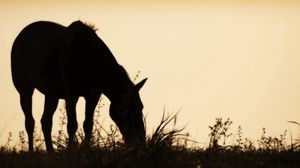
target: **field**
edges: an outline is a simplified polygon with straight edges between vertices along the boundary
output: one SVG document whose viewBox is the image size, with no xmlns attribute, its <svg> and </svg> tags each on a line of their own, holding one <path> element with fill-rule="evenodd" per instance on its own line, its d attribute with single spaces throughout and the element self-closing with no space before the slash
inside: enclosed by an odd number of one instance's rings
<svg viewBox="0 0 300 168">
<path fill-rule="evenodd" d="M 147 144 L 145 148 L 140 148 L 134 149 L 126 146 L 122 141 L 117 128 L 113 126 L 108 130 L 104 130 L 99 123 L 95 123 L 93 134 L 94 136 L 91 147 L 85 147 L 82 143 L 83 134 L 82 129 L 78 131 L 77 136 L 78 142 L 77 147 L 70 149 L 66 147 L 67 138 L 62 128 L 58 133 L 54 141 L 56 148 L 56 152 L 52 153 L 46 153 L 43 146 L 43 139 L 39 136 L 35 134 L 35 152 L 31 153 L 26 152 L 27 148 L 26 133 L 20 131 L 18 144 L 13 144 L 10 133 L 8 137 L 7 144 L 0 148 L 0 168 L 35 168 L 39 167 L 44 168 L 92 168 L 96 167 L 103 168 L 211 168 L 223 167 L 264 168 L 286 168 L 288 167 L 295 168 L 300 166 L 300 149 L 299 138 L 288 145 L 286 141 L 286 132 L 276 137 L 267 136 L 264 128 L 261 137 L 256 142 L 242 136 L 242 129 L 240 126 L 237 133 L 237 138 L 234 144 L 227 144 L 226 140 L 233 135 L 229 131 L 232 121 L 228 119 L 217 118 L 214 124 L 210 126 L 209 143 L 207 147 L 192 147 L 188 144 L 194 143 L 185 132 L 183 133 L 184 129 L 176 129 L 176 115 L 173 116 L 163 116 L 161 122 L 153 133 L 147 137 Z M 65 126 L 65 118 L 61 118 L 61 128 Z"/>
</svg>

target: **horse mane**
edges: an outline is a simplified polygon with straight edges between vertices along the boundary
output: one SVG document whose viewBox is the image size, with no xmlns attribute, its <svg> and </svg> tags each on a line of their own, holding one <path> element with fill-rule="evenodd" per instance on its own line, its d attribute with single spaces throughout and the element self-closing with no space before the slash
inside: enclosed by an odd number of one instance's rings
<svg viewBox="0 0 300 168">
<path fill-rule="evenodd" d="M 83 24 L 91 29 L 95 32 L 99 29 L 93 24 L 85 22 L 83 22 Z"/>
<path fill-rule="evenodd" d="M 125 81 L 127 84 L 129 81 L 129 84 L 134 86 L 134 84 L 131 80 L 127 72 L 124 67 L 118 64 L 114 57 L 112 57 L 113 61 L 114 62 L 118 65 L 116 66 L 115 66 L 114 70 L 117 75 L 118 76 L 120 77 L 121 81 Z M 96 29 L 95 25 L 78 20 L 78 21 L 73 22 L 72 24 L 75 25 L 79 25 L 82 29 L 83 27 L 86 31 L 93 32 L 97 31 L 97 27 Z"/>
</svg>

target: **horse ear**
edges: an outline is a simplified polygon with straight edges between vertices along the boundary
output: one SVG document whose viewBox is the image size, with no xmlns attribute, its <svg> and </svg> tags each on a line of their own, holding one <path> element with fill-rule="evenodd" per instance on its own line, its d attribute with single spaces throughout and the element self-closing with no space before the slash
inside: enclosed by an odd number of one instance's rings
<svg viewBox="0 0 300 168">
<path fill-rule="evenodd" d="M 143 86 L 147 80 L 147 78 L 143 79 L 142 81 L 135 85 L 135 88 L 139 91 Z"/>
</svg>

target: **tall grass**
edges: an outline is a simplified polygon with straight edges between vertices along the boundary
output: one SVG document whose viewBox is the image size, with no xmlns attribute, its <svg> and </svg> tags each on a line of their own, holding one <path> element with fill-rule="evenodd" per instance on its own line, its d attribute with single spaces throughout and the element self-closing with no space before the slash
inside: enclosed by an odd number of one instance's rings
<svg viewBox="0 0 300 168">
<path fill-rule="evenodd" d="M 66 121 L 65 110 L 61 108 L 60 128 L 53 138 L 56 151 L 56 153 L 46 154 L 41 131 L 34 133 L 35 145 L 35 153 L 27 153 L 27 140 L 23 131 L 19 132 L 18 143 L 13 143 L 12 133 L 9 133 L 7 143 L 0 148 L 0 167 L 6 168 L 11 167 L 28 167 L 32 168 L 39 167 L 48 168 L 52 167 L 63 168 L 68 167 L 75 168 L 92 167 L 107 168 L 191 168 L 214 167 L 299 167 L 300 163 L 300 153 L 299 142 L 295 142 L 291 144 L 287 144 L 286 137 L 286 131 L 278 136 L 271 136 L 267 135 L 267 130 L 263 127 L 261 137 L 255 141 L 243 137 L 242 127 L 240 125 L 236 134 L 231 133 L 231 127 L 233 123 L 229 118 L 225 120 L 221 118 L 216 118 L 215 122 L 208 127 L 210 131 L 209 136 L 209 144 L 205 147 L 189 147 L 189 143 L 195 143 L 195 141 L 191 140 L 188 133 L 185 133 L 184 128 L 177 128 L 177 114 L 173 115 L 167 115 L 163 113 L 162 118 L 160 122 L 153 132 L 147 135 L 145 148 L 132 148 L 125 145 L 121 135 L 117 127 L 113 125 L 108 129 L 103 128 L 99 120 L 99 109 L 102 106 L 100 102 L 96 111 L 94 121 L 93 137 L 89 148 L 82 144 L 84 136 L 82 128 L 77 131 L 77 147 L 73 149 L 67 149 L 67 134 L 65 133 Z M 228 139 L 234 136 L 235 138 L 233 143 L 228 143 Z"/>
<path fill-rule="evenodd" d="M 288 123 L 291 123 L 297 125 L 299 128 L 299 133 L 298 138 L 294 140 L 292 136 L 291 137 L 291 148 L 294 149 L 300 149 L 300 123 L 295 121 L 288 121 Z"/>
</svg>

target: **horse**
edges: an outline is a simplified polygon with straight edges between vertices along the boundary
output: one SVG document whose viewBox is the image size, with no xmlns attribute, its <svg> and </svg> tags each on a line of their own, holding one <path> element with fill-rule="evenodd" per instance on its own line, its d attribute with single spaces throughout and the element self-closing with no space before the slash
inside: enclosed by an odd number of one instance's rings
<svg viewBox="0 0 300 168">
<path fill-rule="evenodd" d="M 98 36 L 93 26 L 84 23 L 80 21 L 75 21 L 66 27 L 57 23 L 46 21 L 37 21 L 26 26 L 17 36 L 13 44 L 11 52 L 11 66 L 13 83 L 20 96 L 20 102 L 22 110 L 25 116 L 25 126 L 28 137 L 28 146 L 29 152 L 33 152 L 33 134 L 35 122 L 32 113 L 32 96 L 35 89 L 44 94 L 45 98 L 43 114 L 41 120 L 42 130 L 44 135 L 47 151 L 54 151 L 51 136 L 53 115 L 56 110 L 59 99 L 64 99 L 66 103 L 68 142 L 68 146 L 73 146 L 75 143 L 75 134 L 78 126 L 76 114 L 76 104 L 79 97 L 84 97 L 86 102 L 85 111 L 85 118 L 83 125 L 85 136 L 84 141 L 89 142 L 92 136 L 93 120 L 94 111 L 101 94 L 103 94 L 109 99 L 110 103 L 109 113 L 111 118 L 115 122 L 123 137 L 125 144 L 131 146 L 140 146 L 145 144 L 145 128 L 143 118 L 143 105 L 139 95 L 139 91 L 143 86 L 147 78 L 136 84 L 131 81 L 126 71 L 117 61 L 108 47 Z"/>
</svg>

